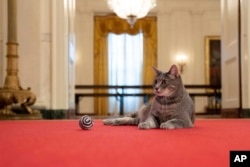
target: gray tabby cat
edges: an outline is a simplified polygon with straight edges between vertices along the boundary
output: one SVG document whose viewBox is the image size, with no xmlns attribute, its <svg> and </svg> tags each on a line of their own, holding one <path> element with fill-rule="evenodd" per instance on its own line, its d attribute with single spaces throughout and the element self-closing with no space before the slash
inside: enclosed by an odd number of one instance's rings
<svg viewBox="0 0 250 167">
<path fill-rule="evenodd" d="M 189 95 L 185 89 L 180 75 L 178 69 L 176 65 L 172 65 L 169 71 L 165 73 L 160 71 L 157 68 L 153 68 L 156 74 L 153 86 L 154 90 L 155 96 L 152 102 L 144 106 L 137 112 L 128 116 L 120 118 L 114 118 L 102 120 L 105 125 L 138 125 L 139 129 L 149 129 L 156 128 L 167 129 L 186 128 L 190 128 L 194 126 L 195 116 L 194 109 L 194 105 L 192 100 Z"/>
</svg>

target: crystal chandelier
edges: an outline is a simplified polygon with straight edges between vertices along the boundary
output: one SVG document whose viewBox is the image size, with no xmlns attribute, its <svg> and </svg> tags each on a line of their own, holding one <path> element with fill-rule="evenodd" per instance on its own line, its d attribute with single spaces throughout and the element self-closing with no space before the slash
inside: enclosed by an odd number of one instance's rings
<svg viewBox="0 0 250 167">
<path fill-rule="evenodd" d="M 149 11 L 150 10 L 155 7 L 156 7 L 156 1 L 158 0 L 106 0 L 110 9 L 114 11 L 120 18 L 126 19 L 132 28 L 137 19 L 145 17 Z"/>
</svg>

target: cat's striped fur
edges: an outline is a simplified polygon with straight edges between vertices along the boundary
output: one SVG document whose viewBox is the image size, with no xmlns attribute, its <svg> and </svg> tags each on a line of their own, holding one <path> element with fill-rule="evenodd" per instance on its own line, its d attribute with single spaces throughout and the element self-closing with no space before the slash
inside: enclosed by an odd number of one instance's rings
<svg viewBox="0 0 250 167">
<path fill-rule="evenodd" d="M 153 85 L 155 96 L 152 102 L 144 106 L 137 112 L 125 117 L 108 119 L 103 120 L 104 125 L 138 125 L 139 129 L 149 129 L 156 128 L 167 129 L 186 128 L 190 128 L 194 126 L 195 117 L 193 101 L 187 92 L 182 82 L 182 80 L 176 65 L 172 65 L 169 71 L 165 73 L 158 70 L 159 69 L 153 68 L 156 74 L 155 79 Z"/>
</svg>

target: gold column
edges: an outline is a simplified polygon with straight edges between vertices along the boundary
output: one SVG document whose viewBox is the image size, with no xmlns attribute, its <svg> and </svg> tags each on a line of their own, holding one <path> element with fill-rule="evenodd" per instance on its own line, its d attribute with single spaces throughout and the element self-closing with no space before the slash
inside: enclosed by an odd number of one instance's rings
<svg viewBox="0 0 250 167">
<path fill-rule="evenodd" d="M 36 96 L 31 92 L 29 88 L 25 90 L 20 86 L 18 75 L 18 54 L 17 31 L 17 1 L 15 0 L 8 0 L 7 2 L 8 18 L 8 40 L 6 46 L 7 44 L 7 57 L 6 55 L 7 61 L 7 74 L 3 88 L 0 88 L 0 118 L 4 117 L 5 119 L 7 114 L 8 115 L 15 115 L 14 119 L 19 118 L 21 117 L 16 117 L 18 114 L 12 111 L 12 104 L 16 104 L 14 103 L 20 104 L 23 109 L 24 109 L 24 113 L 27 114 L 32 115 L 32 118 L 37 118 L 37 114 L 40 118 L 40 112 L 36 110 L 32 110 L 29 106 L 33 105 L 34 104 L 36 100 Z M 36 116 L 34 117 L 34 113 Z"/>
<path fill-rule="evenodd" d="M 19 84 L 19 80 L 17 75 L 18 71 L 18 57 L 17 50 L 18 46 L 17 39 L 17 7 L 16 0 L 8 0 L 7 8 L 8 12 L 8 33 L 7 52 L 7 75 L 5 81 L 4 88 L 7 89 L 13 89 L 18 90 L 20 86 Z"/>
<path fill-rule="evenodd" d="M 10 0 L 6 1 L 8 2 L 7 6 L 8 12 L 8 42 L 9 42 L 12 43 L 10 42 L 16 43 L 17 41 L 17 7 L 16 0 Z"/>
</svg>

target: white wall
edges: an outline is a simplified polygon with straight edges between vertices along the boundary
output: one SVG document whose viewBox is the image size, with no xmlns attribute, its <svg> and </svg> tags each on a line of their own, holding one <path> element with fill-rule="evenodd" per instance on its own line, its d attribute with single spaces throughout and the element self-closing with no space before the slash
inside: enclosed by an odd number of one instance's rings
<svg viewBox="0 0 250 167">
<path fill-rule="evenodd" d="M 72 69 L 73 64 L 68 63 L 67 43 L 68 37 L 67 16 L 63 4 L 66 1 L 50 0 L 18 0 L 18 20 L 19 66 L 19 74 L 21 85 L 25 88 L 30 87 L 37 97 L 37 104 L 52 109 L 64 109 L 69 107 L 69 79 L 70 75 L 68 69 Z M 220 0 L 158 0 L 158 6 L 153 10 L 151 14 L 156 15 L 158 20 L 158 67 L 162 70 L 167 70 L 171 64 L 176 63 L 175 54 L 180 50 L 184 50 L 189 56 L 188 63 L 185 67 L 183 75 L 184 84 L 205 84 L 204 49 L 204 37 L 207 35 L 220 35 Z M 76 0 L 75 31 L 76 42 L 75 73 L 75 84 L 93 84 L 93 18 L 95 14 L 101 14 L 110 12 L 104 0 Z M 7 0 L 0 0 L 0 84 L 0 88 L 3 84 L 6 71 L 6 37 L 7 33 L 6 20 L 6 8 Z M 90 112 L 92 104 L 88 103 L 89 106 L 85 106 Z"/>
<path fill-rule="evenodd" d="M 3 22 L 4 18 L 4 14 L 6 13 L 6 9 L 5 5 L 4 0 L 0 0 L 0 87 L 2 87 L 4 83 L 4 78 L 6 71 L 6 69 L 4 65 L 4 62 L 6 58 L 5 57 L 4 51 L 5 47 L 4 38 L 4 26 Z"/>
<path fill-rule="evenodd" d="M 167 71 L 172 64 L 176 63 L 176 54 L 183 52 L 188 55 L 188 60 L 187 64 L 184 68 L 184 72 L 182 76 L 185 84 L 205 84 L 205 51 L 204 37 L 210 35 L 221 35 L 220 10 L 220 0 L 174 0 L 176 1 L 168 0 L 158 0 L 158 6 L 150 13 L 157 16 L 158 38 L 158 68 Z M 100 1 L 84 0 L 76 0 L 76 43 L 77 60 L 76 67 L 76 84 L 93 84 L 93 35 L 94 37 L 93 27 L 94 23 L 93 18 L 95 14 L 102 14 L 111 12 L 107 7 L 105 1 L 99 0 Z M 198 105 L 196 111 L 200 112 L 204 110 L 204 104 L 207 100 L 201 99 L 197 101 Z M 91 111 L 92 104 L 87 99 L 83 105 L 88 109 L 85 111 Z"/>
<path fill-rule="evenodd" d="M 174 1 L 168 0 L 158 0 L 158 6 L 151 12 L 155 15 L 157 15 L 158 37 L 158 67 L 163 70 L 167 70 L 172 64 L 177 62 L 175 57 L 178 52 L 185 52 L 188 56 L 188 63 L 184 70 L 183 79 L 186 84 L 205 84 L 205 67 L 203 62 L 205 62 L 204 45 L 204 38 L 208 35 L 221 35 L 220 18 L 220 0 L 214 0 L 207 1 L 199 0 L 178 0 Z M 76 23 L 76 36 L 77 54 L 76 77 L 76 84 L 92 84 L 93 82 L 93 36 L 93 15 L 110 11 L 104 1 L 77 0 Z M 85 75 L 81 71 L 89 71 Z"/>
<path fill-rule="evenodd" d="M 38 97 L 35 105 L 51 109 L 69 109 L 69 74 L 68 69 L 69 65 L 68 60 L 68 11 L 65 7 L 65 3 L 71 0 L 57 1 L 59 0 L 17 0 L 17 30 L 18 34 L 17 41 L 19 43 L 18 52 L 19 57 L 18 62 L 19 66 L 19 70 L 18 74 L 21 86 L 25 89 L 30 86 L 32 92 Z M 1 85 L 2 87 L 6 74 L 6 57 L 5 59 L 6 52 L 7 32 L 7 10 L 6 12 L 7 4 L 7 0 L 0 0 L 0 44 L 1 68 L 0 72 L 1 76 L 0 77 Z"/>
<path fill-rule="evenodd" d="M 250 32 L 250 20 L 249 22 L 250 16 L 250 2 L 247 0 L 243 0 L 242 3 L 241 8 L 242 6 L 242 18 L 241 16 L 242 27 L 241 31 L 242 31 L 241 39 L 242 45 L 242 68 L 242 96 L 243 108 L 248 109 L 250 108 L 250 87 L 249 83 L 250 75 L 250 66 L 249 68 L 250 61 L 250 57 L 249 59 L 250 53 L 250 40 L 249 36 Z"/>
<path fill-rule="evenodd" d="M 51 109 L 51 92 L 52 90 L 51 83 L 52 73 L 51 75 L 52 67 L 51 57 L 52 41 L 52 32 L 51 23 L 52 19 L 51 16 L 52 14 L 50 8 L 51 10 L 51 1 L 49 0 L 44 0 L 40 1 L 40 18 L 39 22 L 40 26 L 40 53 L 39 51 L 40 58 L 39 60 L 41 65 L 39 70 L 41 87 L 39 89 L 40 92 L 38 96 L 39 98 L 37 103 L 47 107 Z"/>
<path fill-rule="evenodd" d="M 37 97 L 37 101 L 36 105 L 40 105 L 50 109 L 68 109 L 69 79 L 75 63 L 69 65 L 67 50 L 68 30 L 67 13 L 64 8 L 64 1 L 52 0 L 18 0 L 18 40 L 19 46 L 18 50 L 19 56 L 19 76 L 21 84 L 24 88 L 30 87 Z M 188 63 L 185 67 L 183 75 L 184 84 L 205 84 L 204 47 L 204 37 L 208 35 L 221 35 L 220 0 L 158 0 L 158 6 L 150 13 L 157 16 L 158 22 L 158 67 L 162 70 L 167 70 L 171 64 L 176 63 L 175 56 L 179 50 L 184 50 L 189 56 Z M 76 43 L 76 59 L 75 78 L 76 84 L 93 84 L 93 18 L 95 14 L 101 14 L 110 12 L 104 0 L 76 0 L 76 17 L 75 21 Z M 249 68 L 250 61 L 249 56 L 249 50 L 250 46 L 249 33 L 250 22 L 248 22 L 250 15 L 249 9 L 250 7 L 248 0 L 243 0 L 243 8 L 244 12 L 242 30 L 242 51 L 243 55 L 242 59 L 243 85 L 243 108 L 250 108 L 250 91 L 248 83 L 250 77 Z M 7 31 L 7 0 L 0 0 L 0 87 L 3 86 L 6 74 L 6 53 Z M 84 106 L 90 112 L 92 104 L 88 102 L 88 106 Z M 68 68 L 72 69 L 69 72 Z"/>
<path fill-rule="evenodd" d="M 243 2 L 247 2 L 247 6 L 246 11 L 247 11 L 245 23 L 247 25 L 246 34 L 245 33 L 247 40 L 246 45 L 246 49 L 247 55 L 246 53 L 247 61 L 247 65 L 245 66 L 249 67 L 245 70 L 248 71 L 245 75 L 244 74 L 244 78 L 246 75 L 246 79 L 242 82 L 246 83 L 250 83 L 249 82 L 250 78 L 250 66 L 249 68 L 250 62 L 250 35 L 249 37 L 250 33 L 250 20 L 249 22 L 250 16 L 250 2 L 246 0 Z M 250 89 L 249 84 L 248 85 L 248 86 L 246 90 L 247 94 L 244 96 L 243 97 L 243 107 L 249 109 L 250 107 Z"/>
</svg>

